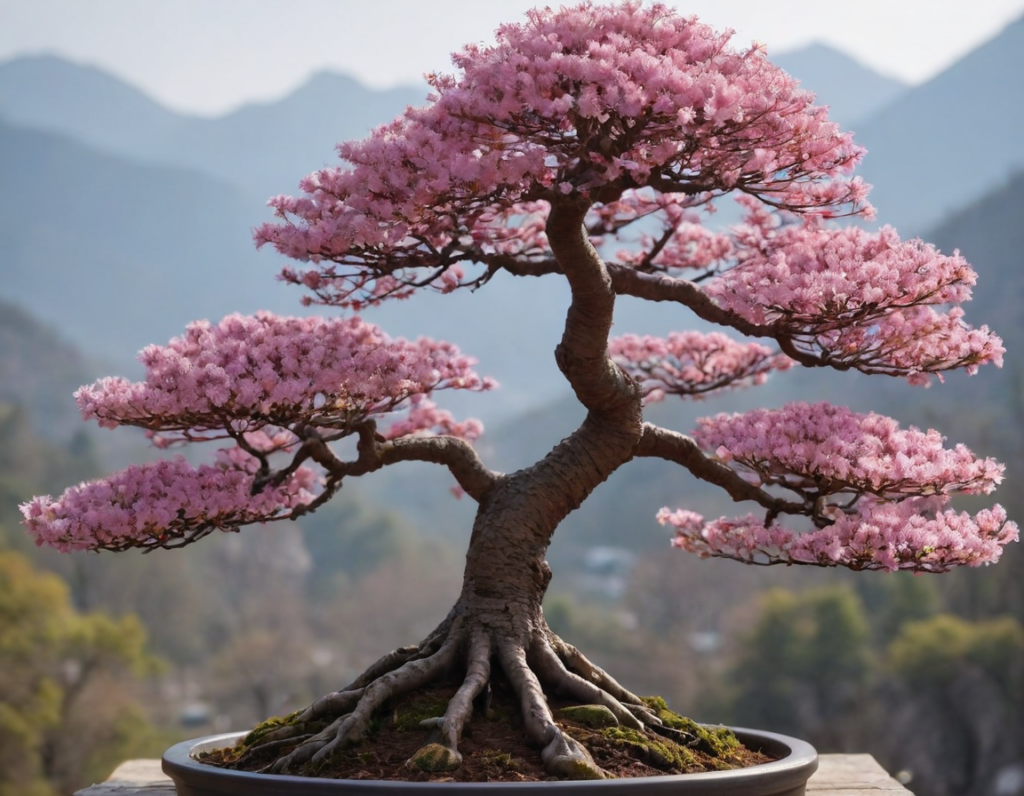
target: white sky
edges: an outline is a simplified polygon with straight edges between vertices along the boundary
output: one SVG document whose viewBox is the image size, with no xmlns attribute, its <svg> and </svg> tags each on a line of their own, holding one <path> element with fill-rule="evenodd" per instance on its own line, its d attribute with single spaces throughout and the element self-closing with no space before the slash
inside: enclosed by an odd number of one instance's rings
<svg viewBox="0 0 1024 796">
<path fill-rule="evenodd" d="M 317 70 L 343 71 L 376 88 L 415 82 L 427 71 L 449 71 L 449 53 L 469 41 L 488 41 L 499 22 L 520 20 L 523 10 L 545 2 L 541 0 L 0 0 L 0 61 L 26 54 L 49 53 L 106 69 L 136 85 L 171 108 L 192 113 L 218 114 L 250 101 L 275 99 L 289 92 Z M 816 40 L 829 44 L 883 73 L 914 83 L 926 80 L 1024 14 L 1024 0 L 774 0 L 690 0 L 671 4 L 718 28 L 736 28 L 736 43 L 767 42 L 770 53 L 791 50 Z M 547 0 L 550 5 L 567 4 L 564 0 Z"/>
</svg>

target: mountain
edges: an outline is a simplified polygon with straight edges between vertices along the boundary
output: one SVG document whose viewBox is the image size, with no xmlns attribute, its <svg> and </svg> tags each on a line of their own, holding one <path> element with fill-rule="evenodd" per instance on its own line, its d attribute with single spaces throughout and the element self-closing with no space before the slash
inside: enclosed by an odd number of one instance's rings
<svg viewBox="0 0 1024 796">
<path fill-rule="evenodd" d="M 251 214 L 238 190 L 202 174 L 164 167 L 141 165 L 100 153 L 67 138 L 0 123 L 0 266 L 0 297 L 16 302 L 91 354 L 121 365 L 144 345 L 180 334 L 187 322 L 197 317 L 218 318 L 231 311 L 253 311 L 260 308 L 282 309 L 296 305 L 295 293 L 273 281 L 274 264 L 254 253 L 250 239 Z"/>
<path fill-rule="evenodd" d="M 426 88 L 404 87 L 380 91 L 367 88 L 347 76 L 320 72 L 282 101 L 248 105 L 216 119 L 177 115 L 114 76 L 92 67 L 74 64 L 52 56 L 23 57 L 0 65 L 0 116 L 14 124 L 69 136 L 104 152 L 132 160 L 199 171 L 244 190 L 255 214 L 269 195 L 296 191 L 299 178 L 335 159 L 332 148 L 338 141 L 363 137 L 373 127 L 398 115 L 408 105 L 424 102 Z"/>
<path fill-rule="evenodd" d="M 0 405 L 17 406 L 26 410 L 36 433 L 44 435 L 51 441 L 66 441 L 84 427 L 71 396 L 79 386 L 96 378 L 97 370 L 76 347 L 40 322 L 19 306 L 0 299 Z"/>
<path fill-rule="evenodd" d="M 261 206 L 270 195 L 297 192 L 299 180 L 310 172 L 337 161 L 333 147 L 340 141 L 362 138 L 374 127 L 399 115 L 407 105 L 424 104 L 427 88 L 403 87 L 385 90 L 373 90 L 344 75 L 323 72 L 315 75 L 294 92 L 278 102 L 247 105 L 228 115 L 212 119 L 192 119 L 181 133 L 168 128 L 163 137 L 152 142 L 152 158 L 198 169 L 241 187 L 255 195 Z"/>
<path fill-rule="evenodd" d="M 822 103 L 829 105 L 831 118 L 837 121 L 843 129 L 855 129 L 872 115 L 898 100 L 910 87 L 901 81 L 881 75 L 850 57 L 823 44 L 815 43 L 800 49 L 770 56 L 773 62 L 800 80 L 802 87 L 813 91 Z"/>
<path fill-rule="evenodd" d="M 66 135 L 104 151 L 130 157 L 145 156 L 140 144 L 166 135 L 168 130 L 182 129 L 191 121 L 162 106 L 134 87 L 99 69 L 87 65 L 72 63 L 54 56 L 33 56 L 19 58 L 0 64 L 0 116 L 12 124 Z"/>
<path fill-rule="evenodd" d="M 1024 125 L 1024 16 L 995 37 L 928 82 L 912 89 L 857 128 L 856 140 L 869 150 L 859 173 L 875 187 L 870 197 L 878 210 L 879 221 L 895 225 L 901 232 L 919 234 L 1004 182 L 1009 173 L 1024 166 L 1024 149 L 1021 145 L 1021 131 Z"/>
<path fill-rule="evenodd" d="M 997 412 L 1005 429 L 997 434 L 1005 439 L 1009 431 L 1017 432 L 1024 417 L 1024 402 L 1021 397 L 1021 386 L 1024 382 L 1024 315 L 1021 311 L 1021 298 L 1024 294 L 1024 272 L 1021 253 L 1024 249 L 1024 169 L 1013 175 L 1006 183 L 950 217 L 928 233 L 928 239 L 944 250 L 959 249 L 980 275 L 968 308 L 968 320 L 989 325 L 1003 338 L 1007 353 L 1002 371 L 986 368 L 967 384 L 957 384 L 966 398 L 982 401 Z"/>
</svg>

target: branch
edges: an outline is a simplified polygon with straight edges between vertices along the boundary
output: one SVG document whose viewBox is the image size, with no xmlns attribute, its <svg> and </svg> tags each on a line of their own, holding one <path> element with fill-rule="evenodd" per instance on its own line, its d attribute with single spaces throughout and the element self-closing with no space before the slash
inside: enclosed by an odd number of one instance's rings
<svg viewBox="0 0 1024 796">
<path fill-rule="evenodd" d="M 320 464 L 334 477 L 359 476 L 378 470 L 385 466 L 404 461 L 422 461 L 445 465 L 466 494 L 478 501 L 499 478 L 499 474 L 485 467 L 474 448 L 461 438 L 447 436 L 408 436 L 389 441 L 384 440 L 377 434 L 375 421 L 367 421 L 358 427 L 357 459 L 348 462 L 337 459 L 316 432 L 311 430 L 307 432 L 306 445 L 310 446 L 308 455 Z"/>
<path fill-rule="evenodd" d="M 642 436 L 635 453 L 639 457 L 661 458 L 685 466 L 695 477 L 723 488 L 736 502 L 754 501 L 769 511 L 764 524 L 770 525 L 774 518 L 781 513 L 811 515 L 814 510 L 813 504 L 786 501 L 775 497 L 745 480 L 736 472 L 727 466 L 705 455 L 693 439 L 683 434 L 656 426 L 650 423 L 644 423 Z"/>
<path fill-rule="evenodd" d="M 381 455 L 383 465 L 401 461 L 422 461 L 445 465 L 466 494 L 479 502 L 485 494 L 500 478 L 500 474 L 485 467 L 474 448 L 460 438 L 440 436 L 438 437 L 413 437 L 397 439 L 382 446 Z"/>
<path fill-rule="evenodd" d="M 750 322 L 737 313 L 722 309 L 698 286 L 690 281 L 661 274 L 650 274 L 639 272 L 635 268 L 609 262 L 606 267 L 611 277 L 614 292 L 619 295 L 628 295 L 655 302 L 674 302 L 686 306 L 702 319 L 724 326 L 729 326 L 751 337 L 777 337 L 779 333 L 775 324 L 760 325 Z"/>
<path fill-rule="evenodd" d="M 511 255 L 482 255 L 478 258 L 491 269 L 497 270 L 501 269 L 513 276 L 522 277 L 537 277 L 555 273 L 564 273 L 558 261 L 552 258 L 544 259 L 521 259 Z"/>
<path fill-rule="evenodd" d="M 796 347 L 793 336 L 786 332 L 781 322 L 766 324 L 753 323 L 737 313 L 720 307 L 694 282 L 661 274 L 649 274 L 638 272 L 634 268 L 617 264 L 608 264 L 607 268 L 612 280 L 613 289 L 617 295 L 628 295 L 651 301 L 675 302 L 686 306 L 702 319 L 719 325 L 733 328 L 748 336 L 776 339 L 785 354 L 805 367 L 831 367 L 841 370 L 849 369 L 854 366 L 809 353 Z"/>
</svg>

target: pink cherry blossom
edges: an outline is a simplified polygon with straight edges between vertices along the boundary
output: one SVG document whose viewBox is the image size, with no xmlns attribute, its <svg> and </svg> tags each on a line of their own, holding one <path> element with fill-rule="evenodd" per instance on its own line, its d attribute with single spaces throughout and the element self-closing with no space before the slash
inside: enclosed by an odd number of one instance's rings
<svg viewBox="0 0 1024 796">
<path fill-rule="evenodd" d="M 40 496 L 21 507 L 26 527 L 38 545 L 48 545 L 64 552 L 75 550 L 122 550 L 134 547 L 146 549 L 177 545 L 205 535 L 214 530 L 232 531 L 245 524 L 287 518 L 290 510 L 312 502 L 317 479 L 313 470 L 302 466 L 277 487 L 268 487 L 253 495 L 253 483 L 257 460 L 239 448 L 221 451 L 216 465 L 191 466 L 183 457 L 131 466 L 104 479 L 69 488 L 60 497 Z"/>
<path fill-rule="evenodd" d="M 990 494 L 1002 480 L 1004 467 L 991 458 L 979 459 L 963 445 L 945 449 L 943 437 L 935 430 L 901 429 L 895 420 L 875 413 L 859 414 L 845 407 L 797 402 L 776 410 L 758 409 L 743 413 L 702 418 L 694 437 L 700 446 L 733 467 L 756 478 L 761 484 L 786 486 L 814 496 L 869 494 L 893 500 L 905 496 L 945 495 L 954 492 Z"/>
<path fill-rule="evenodd" d="M 908 377 L 912 383 L 928 384 L 927 374 L 960 367 L 973 373 L 981 363 L 991 362 L 1001 367 L 1004 350 L 1001 340 L 985 326 L 975 330 L 964 322 L 960 304 L 969 299 L 976 274 L 960 254 L 944 255 L 918 239 L 903 241 L 890 226 L 874 234 L 858 228 L 834 229 L 812 219 L 779 226 L 778 219 L 748 204 L 753 210 L 746 225 L 734 231 L 734 263 L 717 263 L 720 273 L 704 289 L 719 305 L 754 323 L 770 326 L 791 338 L 797 350 L 811 354 L 836 367 Z"/>
<path fill-rule="evenodd" d="M 476 441 L 483 433 L 483 424 L 478 420 L 472 418 L 462 422 L 456 421 L 451 413 L 436 406 L 433 402 L 426 400 L 418 400 L 407 413 L 406 417 L 395 422 L 383 433 L 386 439 L 396 439 L 401 437 L 428 434 L 436 434 L 460 438 L 469 441 Z"/>
<path fill-rule="evenodd" d="M 667 338 L 648 336 L 627 335 L 609 340 L 609 350 L 615 363 L 641 384 L 648 403 L 662 401 L 667 394 L 698 397 L 729 387 L 762 384 L 772 370 L 787 370 L 793 363 L 789 358 L 757 343 L 739 343 L 720 333 L 671 333 Z"/>
<path fill-rule="evenodd" d="M 84 418 L 96 418 L 102 426 L 134 425 L 163 433 L 161 439 L 173 439 L 171 432 L 251 431 L 270 426 L 310 423 L 337 431 L 351 431 L 356 424 L 370 417 L 407 409 L 411 400 L 441 389 L 487 390 L 495 384 L 473 372 L 474 359 L 462 355 L 454 345 L 422 338 L 414 342 L 390 339 L 375 326 L 358 319 L 286 318 L 263 313 L 252 316 L 231 315 L 215 325 L 203 321 L 191 324 L 184 335 L 165 346 L 149 346 L 139 356 L 146 369 L 146 381 L 133 383 L 121 378 L 106 378 L 75 393 Z"/>
<path fill-rule="evenodd" d="M 675 529 L 673 545 L 703 557 L 724 557 L 754 564 L 806 564 L 829 567 L 842 566 L 858 570 L 908 570 L 920 572 L 944 572 L 959 565 L 976 566 L 998 562 L 1006 544 L 1019 540 L 1019 526 L 1007 519 L 1005 510 L 999 504 L 972 517 L 965 512 L 935 510 L 933 497 L 899 502 L 866 502 L 860 511 L 843 515 L 827 527 L 802 534 L 776 525 L 769 527 L 753 515 L 733 519 L 721 518 L 708 522 L 700 515 L 689 511 L 662 509 L 658 515 L 658 521 Z"/>
<path fill-rule="evenodd" d="M 435 92 L 429 106 L 409 110 L 362 141 L 338 146 L 344 165 L 320 170 L 301 182 L 304 197 L 279 196 L 269 200 L 280 220 L 257 229 L 256 239 L 293 258 L 318 264 L 312 271 L 284 270 L 284 279 L 310 287 L 313 301 L 350 306 L 408 295 L 418 286 L 442 279 L 451 262 L 482 260 L 472 241 L 501 239 L 495 223 L 511 225 L 510 209 L 541 200 L 573 195 L 595 203 L 616 202 L 625 191 L 646 186 L 664 194 L 712 196 L 737 189 L 796 211 L 866 212 L 864 184 L 846 177 L 863 153 L 793 79 L 768 61 L 760 47 L 739 51 L 729 47 L 730 32 L 721 34 L 660 4 L 623 3 L 530 11 L 526 23 L 499 27 L 494 46 L 470 45 L 452 57 L 461 74 L 429 76 Z M 449 277 L 442 289 L 451 289 L 459 280 Z"/>
</svg>

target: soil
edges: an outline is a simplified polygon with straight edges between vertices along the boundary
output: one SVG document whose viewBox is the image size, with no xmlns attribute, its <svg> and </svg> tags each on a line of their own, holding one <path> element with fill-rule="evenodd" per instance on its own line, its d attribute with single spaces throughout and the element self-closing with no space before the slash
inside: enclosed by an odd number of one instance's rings
<svg viewBox="0 0 1024 796">
<path fill-rule="evenodd" d="M 368 739 L 335 754 L 329 763 L 316 771 L 316 777 L 359 780 L 490 782 L 541 781 L 554 779 L 542 767 L 539 750 L 526 744 L 517 701 L 506 684 L 495 682 L 487 704 L 478 704 L 472 721 L 467 726 L 459 746 L 464 762 L 454 771 L 430 772 L 407 767 L 407 762 L 423 745 L 437 739 L 419 725 L 422 719 L 442 715 L 448 699 L 454 695 L 457 685 L 440 685 L 398 698 L 380 715 Z M 698 740 L 684 746 L 652 733 L 646 739 L 628 738 L 617 728 L 596 729 L 558 715 L 559 709 L 574 704 L 554 699 L 550 703 L 560 726 L 586 747 L 609 778 L 641 777 L 740 768 L 770 762 L 773 758 L 741 746 L 732 734 L 718 728 L 710 728 L 710 743 Z M 258 772 L 265 770 L 278 756 L 288 753 L 293 747 L 273 750 L 262 757 L 249 757 L 241 767 L 234 764 L 244 750 L 241 745 L 202 754 L 199 761 L 212 765 Z M 667 711 L 661 714 L 668 723 L 689 721 Z M 708 746 L 718 747 L 719 755 L 707 754 Z M 655 698 L 650 704 L 664 708 L 664 702 Z"/>
</svg>

